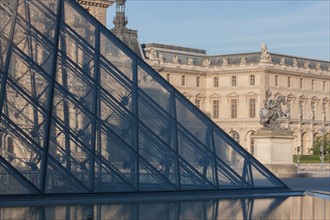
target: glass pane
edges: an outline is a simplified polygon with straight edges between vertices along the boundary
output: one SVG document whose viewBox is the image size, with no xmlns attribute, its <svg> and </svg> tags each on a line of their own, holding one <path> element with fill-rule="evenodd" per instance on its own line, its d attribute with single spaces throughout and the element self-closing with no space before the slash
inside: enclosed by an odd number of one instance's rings
<svg viewBox="0 0 330 220">
<path fill-rule="evenodd" d="M 195 137 L 205 145 L 207 144 L 207 138 L 212 134 L 207 134 L 208 128 L 207 130 L 207 125 L 198 117 L 197 116 L 195 112 L 197 111 L 193 105 L 186 100 L 179 100 L 179 98 L 176 98 L 176 107 L 177 121 Z"/>
<path fill-rule="evenodd" d="M 133 116 L 124 108 L 120 104 L 115 102 L 112 98 L 103 93 L 101 94 L 100 113 L 100 118 L 107 127 L 108 127 L 119 136 L 128 144 L 132 144 L 133 138 L 132 140 L 132 136 L 134 133 L 133 120 Z M 136 145 L 131 145 L 134 146 Z"/>
<path fill-rule="evenodd" d="M 110 168 L 110 166 L 99 161 L 96 161 L 95 167 L 94 186 L 94 192 L 125 192 L 136 191 L 134 187 L 132 186 L 126 181 L 118 174 Z"/>
<path fill-rule="evenodd" d="M 57 119 L 63 126 L 66 130 L 65 131 L 66 135 L 70 135 L 69 132 L 70 132 L 74 135 L 87 146 L 91 148 L 91 143 L 92 129 L 91 131 L 92 123 L 92 118 L 83 108 L 60 92 L 58 89 L 56 89 L 54 98 L 53 111 L 53 117 Z"/>
<path fill-rule="evenodd" d="M 24 60 L 20 55 L 13 52 L 11 58 L 9 75 L 11 79 L 12 79 L 27 93 L 31 96 L 34 101 L 36 101 L 44 107 L 46 108 L 47 98 L 49 85 L 44 72 L 38 72 L 41 70 L 34 69 L 35 67 L 28 64 L 28 61 Z"/>
<path fill-rule="evenodd" d="M 126 144 L 109 128 L 102 125 L 101 130 L 97 132 L 97 141 L 96 150 L 97 158 L 99 158 L 100 169 L 104 166 L 115 175 L 117 179 L 113 180 L 123 182 L 128 189 L 123 191 L 135 191 L 138 185 L 137 180 L 138 171 L 137 166 L 137 154 L 133 150 L 133 149 Z M 122 190 L 121 186 L 114 186 L 113 191 L 120 191 Z M 107 183 L 110 184 L 116 184 L 115 183 Z M 106 178 L 111 178 L 110 176 Z"/>
<path fill-rule="evenodd" d="M 181 158 L 179 158 L 180 170 L 180 188 L 184 190 L 198 189 L 202 190 L 211 189 L 217 188 L 208 181 L 187 162 Z"/>
<path fill-rule="evenodd" d="M 69 134 L 68 130 L 59 125 L 52 124 L 51 131 L 52 137 L 49 146 L 49 152 L 55 159 L 60 164 L 69 172 L 87 186 L 91 183 L 90 177 L 92 178 L 90 174 L 92 167 L 94 167 L 93 161 L 91 160 L 91 156 L 88 150 L 88 146 L 84 146 L 82 142 L 84 138 L 83 136 L 75 137 Z"/>
<path fill-rule="evenodd" d="M 178 188 L 168 182 L 167 179 L 160 175 L 159 174 L 159 173 L 155 171 L 153 167 L 144 160 L 140 160 L 139 167 L 139 190 L 142 191 L 165 191 L 170 190 L 172 191 Z"/>
<path fill-rule="evenodd" d="M 13 10 L 10 10 L 10 8 L 6 3 L 2 3 L 0 6 L 0 21 L 1 19 L 0 26 L 0 31 L 1 35 L 2 35 L 8 39 L 11 37 L 9 36 L 12 24 L 13 18 Z"/>
<path fill-rule="evenodd" d="M 28 29 L 27 24 L 19 24 L 17 23 L 15 27 L 14 42 L 19 49 L 27 56 L 26 60 L 30 61 L 31 59 L 36 63 L 42 67 L 45 71 L 49 73 L 51 68 L 53 45 L 43 39 L 44 38 L 40 34 L 36 33 L 34 29 Z"/>
<path fill-rule="evenodd" d="M 140 89 L 145 93 L 156 103 L 162 107 L 165 111 L 169 111 L 169 102 L 170 104 L 169 97 L 170 93 L 169 93 L 168 89 L 164 87 L 152 76 L 143 69 L 140 67 L 138 67 L 138 83 L 139 89 Z M 161 75 L 157 77 L 161 78 Z"/>
<path fill-rule="evenodd" d="M 58 64 L 57 72 L 56 76 L 56 80 L 62 87 L 63 99 L 69 99 L 69 95 L 74 96 L 78 103 L 74 105 L 81 105 L 85 107 L 92 112 L 94 100 L 93 97 L 93 84 L 89 78 L 80 72 L 68 62 L 63 57 Z M 77 118 L 80 113 L 81 112 L 71 113 L 73 114 L 77 114 Z M 60 98 L 59 96 L 55 98 Z M 73 109 L 70 110 L 73 112 Z"/>
<path fill-rule="evenodd" d="M 91 47 L 81 40 L 77 34 L 72 32 L 67 28 L 61 31 L 61 34 L 59 44 L 59 48 L 62 52 L 61 60 L 63 64 L 72 62 L 73 69 L 77 72 L 83 72 L 93 78 L 94 74 L 94 56 L 95 52 Z"/>
<path fill-rule="evenodd" d="M 133 109 L 132 108 L 132 88 L 131 84 L 128 80 L 121 77 L 119 72 L 118 72 L 109 65 L 105 63 L 102 63 L 100 70 L 100 79 L 101 85 L 106 91 L 106 93 L 113 97 L 123 106 L 129 110 Z"/>
<path fill-rule="evenodd" d="M 1 161 L 0 163 L 0 193 L 1 195 L 8 194 L 30 194 L 29 190 L 24 187 L 19 181 L 15 179 L 16 178 L 2 166 Z"/>
<path fill-rule="evenodd" d="M 28 21 L 30 22 L 30 24 L 42 34 L 50 40 L 53 41 L 56 18 L 53 12 L 57 12 L 57 6 L 59 1 L 55 0 L 43 0 L 42 3 L 38 1 L 26 1 L 20 0 L 20 2 L 18 10 L 19 14 Z"/>
<path fill-rule="evenodd" d="M 154 103 L 150 100 L 143 93 L 139 93 L 138 98 L 138 106 L 139 120 L 143 122 L 148 128 L 166 143 L 170 146 L 171 140 L 171 120 L 168 115 Z"/>
<path fill-rule="evenodd" d="M 139 128 L 139 152 L 140 156 L 148 162 L 155 169 L 160 173 L 155 173 L 165 179 L 165 185 L 169 185 L 174 188 L 174 185 L 178 185 L 178 181 L 177 177 L 178 173 L 177 168 L 177 157 L 174 151 L 167 146 L 160 142 L 154 134 L 152 134 L 150 130 L 140 125 Z"/>
<path fill-rule="evenodd" d="M 2 126 L 5 126 L 0 128 L 4 132 L 0 132 L 1 138 L 1 156 L 33 184 L 37 187 L 41 186 L 40 185 L 40 177 L 39 179 L 41 164 L 41 158 L 42 156 L 40 151 L 41 147 L 36 144 L 29 134 L 24 133 L 18 126 L 16 128 L 14 123 L 9 121 L 5 116 L 2 120 Z"/>
<path fill-rule="evenodd" d="M 226 164 L 218 158 L 217 159 L 217 165 L 218 181 L 219 187 L 220 189 L 227 188 L 251 188 L 251 186 L 228 165 Z"/>
<path fill-rule="evenodd" d="M 270 188 L 271 187 L 283 187 L 285 186 L 281 183 L 270 174 L 269 172 L 265 171 L 258 165 L 254 162 L 251 161 L 251 168 L 252 170 L 254 187 Z"/>
<path fill-rule="evenodd" d="M 215 167 L 214 163 L 214 159 L 215 159 L 211 152 L 203 146 L 198 144 L 188 133 L 184 131 L 179 126 L 178 131 L 178 145 L 179 155 L 185 159 L 195 170 L 207 180 L 216 185 Z"/>
<path fill-rule="evenodd" d="M 77 9 L 72 7 L 67 1 L 65 1 L 64 6 L 64 18 L 66 25 L 67 23 L 67 28 L 71 29 L 83 38 L 83 40 L 90 44 L 91 46 L 95 46 L 95 31 L 96 29 L 94 25 L 96 25 L 89 22 L 92 20 L 90 16 L 87 16 L 87 12 L 78 10 Z"/>
<path fill-rule="evenodd" d="M 32 104 L 32 101 L 30 100 L 18 91 L 12 86 L 7 83 L 6 90 L 6 100 L 3 107 L 4 114 L 18 127 L 28 135 L 32 137 L 40 146 L 43 146 L 45 117 L 44 113 L 42 112 L 40 108 Z"/>
<path fill-rule="evenodd" d="M 69 193 L 88 192 L 88 190 L 85 186 L 80 183 L 75 179 L 68 173 L 64 171 L 62 167 L 57 163 L 56 163 L 52 157 L 49 157 L 47 168 L 46 183 L 46 193 Z"/>
<path fill-rule="evenodd" d="M 100 51 L 102 56 L 104 56 L 108 63 L 110 61 L 112 65 L 114 65 L 123 75 L 132 80 L 132 59 L 125 54 L 121 49 L 114 44 L 112 39 L 113 37 L 108 33 L 103 30 L 101 33 L 100 38 Z"/>
<path fill-rule="evenodd" d="M 235 172 L 241 176 L 242 176 L 243 172 L 244 163 L 245 157 L 239 153 L 231 146 L 221 137 L 215 132 L 214 133 L 214 139 L 216 155 L 223 161 L 231 167 Z"/>
</svg>

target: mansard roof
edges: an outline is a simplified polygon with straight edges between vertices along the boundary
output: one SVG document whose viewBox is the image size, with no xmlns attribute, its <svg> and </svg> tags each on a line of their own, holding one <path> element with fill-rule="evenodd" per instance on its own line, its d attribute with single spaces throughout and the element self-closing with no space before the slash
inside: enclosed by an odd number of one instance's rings
<svg viewBox="0 0 330 220">
<path fill-rule="evenodd" d="M 178 56 L 178 64 L 188 64 L 188 60 L 191 58 L 193 61 L 193 65 L 200 66 L 205 65 L 205 60 L 208 60 L 209 65 L 218 66 L 226 65 L 239 64 L 242 62 L 242 58 L 244 58 L 244 62 L 249 63 L 259 63 L 261 59 L 262 52 L 254 52 L 246 53 L 230 54 L 208 55 L 205 50 L 189 48 L 177 46 L 154 43 L 144 44 L 143 43 L 142 47 L 145 57 L 148 58 L 148 53 L 152 47 L 158 56 L 160 53 L 164 62 L 171 63 L 174 56 Z M 281 65 L 292 66 L 300 68 L 307 68 L 328 71 L 326 70 L 330 70 L 330 62 L 328 61 L 305 58 L 295 56 L 272 53 L 269 53 L 271 59 L 271 63 Z"/>
</svg>

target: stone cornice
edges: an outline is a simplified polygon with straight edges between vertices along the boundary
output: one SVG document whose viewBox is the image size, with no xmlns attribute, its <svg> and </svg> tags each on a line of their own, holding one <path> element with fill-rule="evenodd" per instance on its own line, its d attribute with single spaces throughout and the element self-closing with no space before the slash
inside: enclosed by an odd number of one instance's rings
<svg viewBox="0 0 330 220">
<path fill-rule="evenodd" d="M 330 78 L 330 71 L 324 71 L 320 72 L 312 71 L 300 71 L 300 69 L 290 69 L 270 68 L 269 71 L 269 73 L 284 75 L 288 76 L 286 75 L 301 77 L 305 77 L 319 79 L 325 79 L 329 80 Z"/>
<path fill-rule="evenodd" d="M 78 3 L 82 5 L 89 5 L 101 7 L 107 8 L 111 6 L 112 4 L 113 6 L 114 1 L 112 0 L 97 0 L 99 1 L 95 0 L 77 0 Z"/>
<path fill-rule="evenodd" d="M 191 65 L 179 64 L 164 63 L 160 65 L 150 62 L 148 63 L 155 69 L 162 72 L 165 71 L 175 73 L 211 76 L 233 74 L 251 74 L 270 73 L 283 75 L 287 75 L 301 77 L 305 77 L 319 79 L 329 79 L 330 75 L 330 71 L 313 70 L 301 68 L 285 67 L 278 65 L 269 65 L 261 66 L 257 64 L 243 65 L 245 66 L 239 65 L 230 65 L 227 67 L 207 66 L 209 67 L 195 66 Z"/>
</svg>

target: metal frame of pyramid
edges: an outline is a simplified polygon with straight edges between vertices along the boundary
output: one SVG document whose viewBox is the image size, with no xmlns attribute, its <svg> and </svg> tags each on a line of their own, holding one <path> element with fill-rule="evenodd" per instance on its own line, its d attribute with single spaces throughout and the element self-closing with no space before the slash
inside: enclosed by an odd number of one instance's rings
<svg viewBox="0 0 330 220">
<path fill-rule="evenodd" d="M 0 0 L 0 54 L 0 93 L 0 195 L 23 194 L 36 194 L 116 192 L 175 191 L 244 189 L 253 191 L 259 189 L 289 189 L 285 185 L 206 116 L 108 30 L 73 0 L 32 0 Z"/>
</svg>

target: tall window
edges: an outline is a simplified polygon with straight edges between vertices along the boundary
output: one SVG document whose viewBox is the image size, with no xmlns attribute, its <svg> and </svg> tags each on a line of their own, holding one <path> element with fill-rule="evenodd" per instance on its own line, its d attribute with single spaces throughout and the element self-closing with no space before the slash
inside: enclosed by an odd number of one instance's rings
<svg viewBox="0 0 330 220">
<path fill-rule="evenodd" d="M 313 81 L 311 82 L 312 84 L 311 86 L 313 91 L 315 88 L 315 80 L 311 80 Z"/>
<path fill-rule="evenodd" d="M 251 86 L 255 85 L 255 75 L 250 75 L 250 84 Z"/>
<path fill-rule="evenodd" d="M 232 86 L 236 86 L 237 84 L 236 76 L 232 76 Z"/>
<path fill-rule="evenodd" d="M 186 85 L 186 79 L 185 75 L 182 75 L 181 78 L 181 85 L 184 86 Z"/>
<path fill-rule="evenodd" d="M 300 84 L 299 85 L 300 89 L 303 89 L 303 78 L 300 78 Z"/>
<path fill-rule="evenodd" d="M 251 132 L 250 139 L 250 144 L 251 154 L 254 155 L 255 151 L 255 144 L 253 134 L 254 136 L 254 132 Z"/>
<path fill-rule="evenodd" d="M 250 100 L 249 98 L 249 117 L 251 118 L 255 118 L 256 110 L 256 100 L 255 98 L 251 98 Z"/>
<path fill-rule="evenodd" d="M 291 86 L 291 77 L 288 77 L 287 86 L 289 89 Z"/>
<path fill-rule="evenodd" d="M 323 91 L 326 91 L 326 83 L 327 85 L 326 81 L 323 81 Z"/>
<path fill-rule="evenodd" d="M 277 75 L 275 75 L 275 86 L 279 86 L 279 76 Z"/>
<path fill-rule="evenodd" d="M 237 118 L 237 99 L 232 99 L 231 102 L 231 118 Z"/>
<path fill-rule="evenodd" d="M 200 87 L 200 77 L 196 77 L 196 87 Z"/>
<path fill-rule="evenodd" d="M 170 81 L 170 74 L 166 74 L 166 79 L 169 83 Z"/>
<path fill-rule="evenodd" d="M 214 86 L 216 89 L 219 85 L 219 82 L 218 79 L 219 81 L 218 77 L 214 77 Z"/>
<path fill-rule="evenodd" d="M 304 113 L 303 109 L 304 105 L 303 107 L 304 102 L 305 101 L 301 100 L 299 102 L 299 116 L 300 120 L 303 120 L 303 116 L 304 118 L 303 113 Z"/>
<path fill-rule="evenodd" d="M 213 118 L 218 119 L 219 117 L 219 100 L 213 100 Z"/>
</svg>

